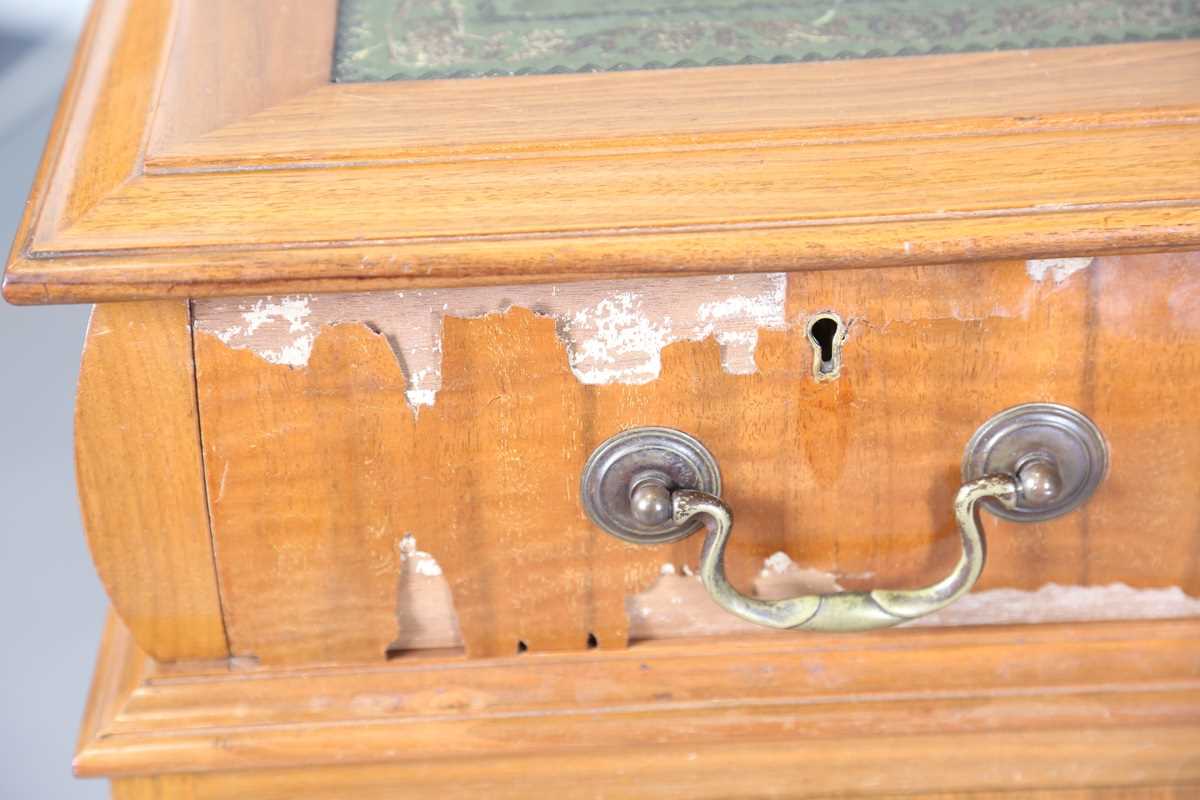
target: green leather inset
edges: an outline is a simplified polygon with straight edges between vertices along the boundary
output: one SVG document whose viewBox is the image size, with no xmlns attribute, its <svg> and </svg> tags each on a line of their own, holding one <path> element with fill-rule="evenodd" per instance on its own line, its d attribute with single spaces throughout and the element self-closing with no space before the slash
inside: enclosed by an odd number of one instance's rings
<svg viewBox="0 0 1200 800">
<path fill-rule="evenodd" d="M 1200 36 L 1200 0 L 392 0 L 390 0 L 341 0 L 333 80 L 339 82 L 592 71 L 811 60 L 1044 47 Z"/>
</svg>

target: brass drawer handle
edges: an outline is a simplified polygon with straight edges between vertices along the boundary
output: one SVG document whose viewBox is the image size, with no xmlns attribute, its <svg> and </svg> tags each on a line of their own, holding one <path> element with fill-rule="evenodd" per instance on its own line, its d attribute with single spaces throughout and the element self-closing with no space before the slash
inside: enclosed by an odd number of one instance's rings
<svg viewBox="0 0 1200 800">
<path fill-rule="evenodd" d="M 887 627 L 939 610 L 953 602 L 971 589 L 983 570 L 986 546 L 978 516 L 978 501 L 992 496 L 1010 504 L 1017 490 L 1014 479 L 1006 475 L 991 475 L 962 485 L 956 497 L 954 507 L 962 544 L 962 556 L 949 575 L 932 585 L 912 590 L 879 590 L 802 596 L 774 601 L 756 599 L 738 592 L 726 579 L 724 566 L 725 550 L 732 531 L 732 512 L 726 504 L 713 495 L 692 490 L 680 490 L 671 494 L 674 519 L 681 523 L 700 515 L 708 516 L 712 522 L 701 552 L 699 574 L 707 590 L 718 604 L 735 615 L 754 623 L 772 628 L 835 631 L 853 631 Z"/>
<path fill-rule="evenodd" d="M 956 495 L 953 508 L 963 551 L 954 569 L 944 578 L 923 588 L 808 595 L 769 602 L 739 593 L 726 579 L 723 559 L 733 526 L 733 510 L 719 498 L 720 482 L 713 458 L 697 440 L 680 432 L 662 428 L 639 428 L 619 434 L 599 447 L 584 469 L 583 487 L 584 507 L 593 520 L 608 532 L 631 541 L 658 543 L 691 535 L 706 518 L 709 527 L 700 557 L 699 574 L 708 592 L 721 607 L 748 621 L 771 628 L 834 631 L 854 631 L 888 627 L 937 611 L 966 594 L 977 581 L 985 564 L 986 544 L 979 516 L 981 504 L 999 515 L 1018 520 L 1049 519 L 1074 509 L 1094 491 L 1107 470 L 1107 448 L 1097 427 L 1081 413 L 1064 406 L 1042 403 L 1021 405 L 1000 413 L 981 426 L 969 442 L 963 464 L 964 481 Z"/>
</svg>

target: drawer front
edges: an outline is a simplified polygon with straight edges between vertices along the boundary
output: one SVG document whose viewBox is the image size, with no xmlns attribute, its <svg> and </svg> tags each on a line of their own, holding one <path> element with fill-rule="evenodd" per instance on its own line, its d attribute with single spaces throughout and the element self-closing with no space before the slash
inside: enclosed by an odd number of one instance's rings
<svg viewBox="0 0 1200 800">
<path fill-rule="evenodd" d="M 738 515 L 725 566 L 735 587 L 761 595 L 918 586 L 946 574 L 960 554 L 952 510 L 964 445 L 978 425 L 1003 408 L 1035 400 L 1071 405 L 1094 419 L 1111 447 L 1111 472 L 1086 506 L 1055 520 L 1021 525 L 985 515 L 989 560 L 974 593 L 924 625 L 1177 616 L 1200 613 L 1196 476 L 1200 471 L 1200 256 L 1150 255 L 868 270 L 373 294 L 199 301 L 193 304 L 198 400 L 217 574 L 231 653 L 269 662 L 384 658 L 388 652 L 463 646 L 469 656 L 624 646 L 632 639 L 725 633 L 747 627 L 711 603 L 695 575 L 701 536 L 657 546 L 632 545 L 601 532 L 582 512 L 578 481 L 586 458 L 606 437 L 634 425 L 668 425 L 700 438 L 720 463 L 724 497 Z M 809 335 L 812 321 L 835 315 L 845 330 L 835 376 Z"/>
</svg>

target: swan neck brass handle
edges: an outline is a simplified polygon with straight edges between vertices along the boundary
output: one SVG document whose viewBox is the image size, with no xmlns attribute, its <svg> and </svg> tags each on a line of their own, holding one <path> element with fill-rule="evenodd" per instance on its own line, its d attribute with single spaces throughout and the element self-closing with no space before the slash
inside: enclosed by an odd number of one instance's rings
<svg viewBox="0 0 1200 800">
<path fill-rule="evenodd" d="M 961 557 L 948 575 L 929 585 L 914 589 L 805 595 L 781 600 L 765 600 L 742 594 L 727 581 L 724 562 L 734 523 L 731 507 L 721 499 L 721 481 L 715 459 L 697 439 L 669 428 L 637 428 L 617 434 L 598 447 L 585 466 L 581 487 L 584 509 L 594 522 L 612 535 L 641 544 L 660 544 L 689 536 L 706 524 L 708 529 L 700 557 L 699 576 L 713 599 L 723 608 L 748 621 L 771 628 L 846 631 L 888 627 L 938 611 L 969 592 L 981 575 L 986 557 L 986 543 L 979 510 L 1017 521 L 1045 520 L 1070 512 L 1089 497 L 1107 472 L 1107 448 L 1097 427 L 1082 414 L 1065 406 L 1036 402 L 1001 411 L 978 429 L 968 443 L 963 463 L 963 482 L 954 498 L 953 511 L 961 541 Z"/>
<path fill-rule="evenodd" d="M 972 588 L 982 572 L 986 554 L 986 543 L 979 517 L 979 501 L 991 497 L 1011 507 L 1017 495 L 1018 485 L 1013 476 L 997 473 L 963 484 L 956 496 L 954 510 L 961 539 L 962 552 L 957 564 L 946 577 L 928 586 L 910 590 L 880 590 L 806 595 L 780 600 L 764 600 L 747 596 L 735 589 L 726 578 L 724 566 L 725 552 L 733 528 L 733 516 L 730 507 L 712 494 L 691 490 L 679 490 L 670 495 L 675 523 L 683 524 L 697 517 L 706 517 L 710 526 L 700 555 L 699 574 L 708 592 L 721 607 L 748 621 L 771 628 L 828 631 L 857 631 L 888 627 L 934 612 L 952 603 Z"/>
</svg>

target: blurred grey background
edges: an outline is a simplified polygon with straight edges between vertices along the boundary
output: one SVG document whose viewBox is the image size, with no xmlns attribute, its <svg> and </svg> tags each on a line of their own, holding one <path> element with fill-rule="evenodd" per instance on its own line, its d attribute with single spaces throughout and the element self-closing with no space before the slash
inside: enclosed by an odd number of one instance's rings
<svg viewBox="0 0 1200 800">
<path fill-rule="evenodd" d="M 16 308 L 0 302 L 0 613 L 6 635 L 0 680 L 0 798 L 107 798 L 106 781 L 77 781 L 70 775 L 70 763 L 107 603 L 90 563 L 82 533 L 73 479 L 72 418 L 76 375 L 89 307 Z M 0 248 L 7 255 L 49 128 L 88 0 L 0 0 Z"/>
</svg>

